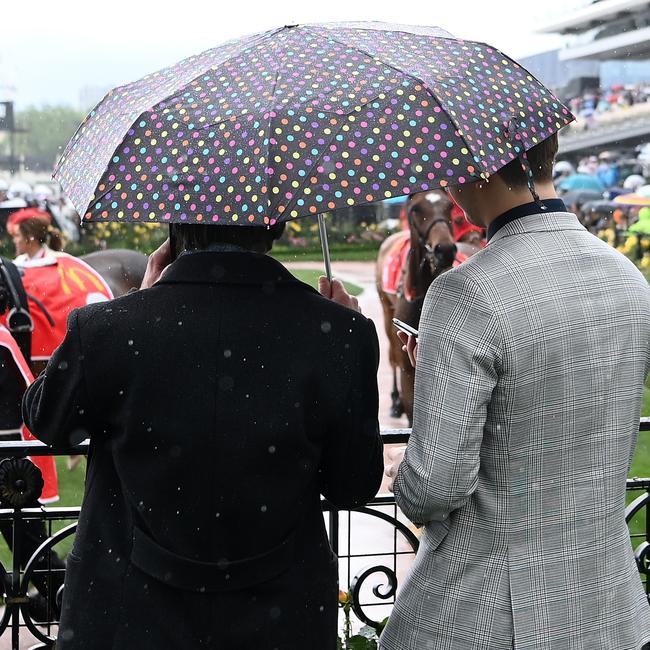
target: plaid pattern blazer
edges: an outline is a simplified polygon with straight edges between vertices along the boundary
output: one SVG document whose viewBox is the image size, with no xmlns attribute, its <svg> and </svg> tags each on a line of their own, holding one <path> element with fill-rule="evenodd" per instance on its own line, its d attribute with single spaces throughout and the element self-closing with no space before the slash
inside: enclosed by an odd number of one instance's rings
<svg viewBox="0 0 650 650">
<path fill-rule="evenodd" d="M 637 650 L 650 639 L 650 611 L 635 564 L 624 516 L 626 477 L 636 442 L 643 385 L 650 366 L 650 287 L 630 261 L 586 231 L 573 214 L 559 212 L 525 216 L 501 227 L 485 249 L 434 281 L 427 295 L 420 324 L 413 433 L 395 482 L 395 497 L 404 514 L 424 527 L 420 550 L 400 592 L 380 645 L 385 650 Z"/>
</svg>

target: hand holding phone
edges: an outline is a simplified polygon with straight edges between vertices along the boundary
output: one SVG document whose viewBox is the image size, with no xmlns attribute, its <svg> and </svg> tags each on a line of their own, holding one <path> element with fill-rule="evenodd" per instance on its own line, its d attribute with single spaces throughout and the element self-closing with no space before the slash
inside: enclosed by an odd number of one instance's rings
<svg viewBox="0 0 650 650">
<path fill-rule="evenodd" d="M 392 320 L 393 325 L 399 330 L 404 332 L 409 335 L 414 337 L 417 340 L 419 334 L 417 330 L 411 326 L 404 322 L 394 317 Z"/>
</svg>

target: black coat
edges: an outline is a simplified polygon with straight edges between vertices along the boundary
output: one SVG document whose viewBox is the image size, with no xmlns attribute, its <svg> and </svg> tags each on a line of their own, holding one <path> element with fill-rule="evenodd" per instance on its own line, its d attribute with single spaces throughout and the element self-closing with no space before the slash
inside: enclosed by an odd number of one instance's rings
<svg viewBox="0 0 650 650">
<path fill-rule="evenodd" d="M 70 316 L 66 338 L 23 400 L 23 417 L 34 434 L 49 444 L 65 444 L 91 437 L 85 496 L 75 543 L 69 557 L 58 649 L 119 648 L 329 649 L 335 647 L 337 608 L 337 566 L 326 536 L 319 500 L 321 494 L 342 509 L 366 503 L 378 490 L 382 472 L 382 448 L 377 419 L 378 340 L 371 321 L 318 295 L 267 255 L 202 252 L 182 255 L 153 288 L 78 310 Z"/>
</svg>

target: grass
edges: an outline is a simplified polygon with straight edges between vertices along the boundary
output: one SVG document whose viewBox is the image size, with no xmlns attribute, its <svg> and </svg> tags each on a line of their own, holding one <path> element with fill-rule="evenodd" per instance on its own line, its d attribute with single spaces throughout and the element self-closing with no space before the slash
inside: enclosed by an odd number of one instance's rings
<svg viewBox="0 0 650 650">
<path fill-rule="evenodd" d="M 291 271 L 294 276 L 312 287 L 317 288 L 319 277 L 324 275 L 324 271 L 304 269 L 295 269 Z M 343 284 L 350 295 L 356 296 L 362 293 L 363 289 L 357 285 L 347 282 Z"/>
<path fill-rule="evenodd" d="M 363 244 L 332 244 L 329 248 L 332 261 L 376 261 L 378 252 L 378 244 L 374 243 L 367 243 Z M 301 249 L 284 247 L 276 245 L 272 251 L 272 256 L 280 262 L 300 262 L 313 261 L 322 262 L 323 258 L 321 247 L 312 247 Z"/>
</svg>

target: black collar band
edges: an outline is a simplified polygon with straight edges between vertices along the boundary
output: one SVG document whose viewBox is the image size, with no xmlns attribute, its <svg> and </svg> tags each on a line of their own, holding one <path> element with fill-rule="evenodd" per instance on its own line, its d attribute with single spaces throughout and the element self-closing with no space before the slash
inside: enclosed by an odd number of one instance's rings
<svg viewBox="0 0 650 650">
<path fill-rule="evenodd" d="M 536 201 L 531 202 L 517 206 L 503 213 L 494 219 L 490 224 L 487 230 L 487 240 L 489 241 L 497 231 L 507 224 L 517 219 L 527 216 L 535 214 L 555 212 L 567 212 L 567 209 L 562 199 L 556 198 Z"/>
</svg>

